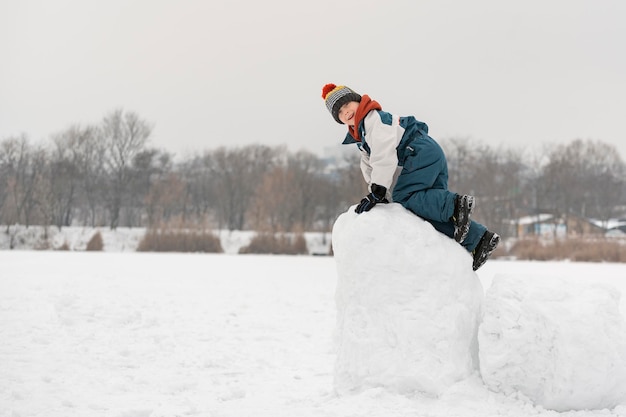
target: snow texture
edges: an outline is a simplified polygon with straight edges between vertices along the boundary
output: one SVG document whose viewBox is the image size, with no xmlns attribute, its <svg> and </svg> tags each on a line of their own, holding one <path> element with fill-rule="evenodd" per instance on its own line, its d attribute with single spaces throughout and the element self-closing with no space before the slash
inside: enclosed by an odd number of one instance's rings
<svg viewBox="0 0 626 417">
<path fill-rule="evenodd" d="M 337 280 L 337 265 L 332 257 L 300 256 L 205 254 L 165 254 L 110 252 L 0 250 L 0 417 L 245 417 L 626 417 L 626 400 L 613 409 L 557 412 L 537 405 L 518 391 L 508 394 L 487 389 L 478 372 L 452 386 L 436 398 L 419 392 L 401 394 L 378 386 L 350 395 L 336 395 L 333 388 L 335 353 L 332 336 L 336 323 L 335 295 Z M 568 281 L 603 283 L 626 291 L 626 264 L 566 262 L 495 261 L 491 260 L 476 273 L 488 291 L 495 276 L 514 272 L 522 276 L 558 276 Z M 601 349 L 590 353 L 589 361 L 604 354 Z M 540 289 L 553 292 L 561 288 L 542 285 Z M 626 311 L 625 298 L 620 301 L 622 316 Z M 593 331 L 587 335 L 590 344 L 597 335 Z M 444 252 L 441 263 L 450 258 Z"/>
<path fill-rule="evenodd" d="M 472 270 L 471 257 L 458 243 L 438 232 L 428 223 L 397 204 L 378 205 L 369 212 L 357 215 L 352 208 L 338 218 L 333 229 L 333 246 L 338 274 L 336 293 L 337 317 L 336 340 L 338 350 L 335 368 L 335 389 L 340 395 L 375 387 L 383 387 L 396 393 L 419 392 L 437 396 L 455 383 L 468 377 L 477 369 L 477 332 L 484 294 L 480 281 Z"/>
<path fill-rule="evenodd" d="M 556 411 L 612 408 L 626 400 L 626 327 L 619 309 L 620 293 L 614 287 L 543 276 L 497 275 L 486 294 L 484 317 L 479 331 L 480 365 L 483 380 L 493 391 L 509 394 L 519 390 L 537 404 Z"/>
</svg>

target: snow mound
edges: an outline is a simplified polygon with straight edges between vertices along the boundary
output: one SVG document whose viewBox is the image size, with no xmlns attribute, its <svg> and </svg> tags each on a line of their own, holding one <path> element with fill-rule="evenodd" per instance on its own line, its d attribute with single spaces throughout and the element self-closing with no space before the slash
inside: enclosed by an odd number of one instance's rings
<svg viewBox="0 0 626 417">
<path fill-rule="evenodd" d="M 508 394 L 519 391 L 543 407 L 557 411 L 612 408 L 626 399 L 626 328 L 619 310 L 620 293 L 612 287 L 577 282 L 560 278 L 499 275 L 495 277 L 486 297 L 484 317 L 479 330 L 480 366 L 483 379 L 492 390 Z"/>
<path fill-rule="evenodd" d="M 418 391 L 437 396 L 456 382 L 466 378 L 478 368 L 477 333 L 483 298 L 483 288 L 472 268 L 470 256 L 459 244 L 435 230 L 431 225 L 397 204 L 377 205 L 369 212 L 357 215 L 352 208 L 338 218 L 333 226 L 332 240 L 338 275 L 336 294 L 337 316 L 336 340 L 335 389 L 340 395 L 373 387 L 383 387 L 398 393 Z"/>
</svg>

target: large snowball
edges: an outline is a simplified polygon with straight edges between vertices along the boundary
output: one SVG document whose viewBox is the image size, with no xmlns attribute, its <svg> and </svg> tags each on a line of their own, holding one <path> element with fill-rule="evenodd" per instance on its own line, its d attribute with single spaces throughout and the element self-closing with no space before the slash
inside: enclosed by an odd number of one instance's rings
<svg viewBox="0 0 626 417">
<path fill-rule="evenodd" d="M 340 394 L 371 387 L 380 386 L 399 392 L 419 391 L 436 395 L 454 383 L 466 377 L 477 368 L 477 331 L 484 291 L 473 269 L 471 256 L 458 243 L 438 232 L 428 223 L 397 204 L 376 205 L 370 212 L 357 215 L 352 208 L 337 219 L 332 232 L 334 253 L 338 272 L 338 282 L 336 291 L 337 317 L 336 337 L 338 352 L 335 370 L 335 389 Z"/>
<path fill-rule="evenodd" d="M 520 391 L 538 404 L 556 411 L 611 408 L 626 399 L 626 328 L 619 310 L 619 293 L 611 287 L 578 283 L 560 278 L 500 275 L 496 277 L 487 293 L 484 316 L 479 332 L 480 366 L 483 379 L 492 390 L 507 393 Z"/>
</svg>

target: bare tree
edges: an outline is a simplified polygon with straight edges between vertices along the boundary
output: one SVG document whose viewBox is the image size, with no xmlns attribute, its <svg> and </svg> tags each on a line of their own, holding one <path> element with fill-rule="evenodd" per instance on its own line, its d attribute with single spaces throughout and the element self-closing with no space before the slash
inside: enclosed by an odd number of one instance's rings
<svg viewBox="0 0 626 417">
<path fill-rule="evenodd" d="M 103 119 L 101 131 L 102 139 L 106 145 L 105 163 L 109 179 L 109 193 L 107 201 L 110 214 L 110 226 L 113 230 L 119 225 L 121 209 L 128 192 L 131 179 L 131 165 L 133 158 L 143 150 L 151 133 L 151 126 L 134 112 L 125 112 L 121 109 L 117 109 Z"/>
<path fill-rule="evenodd" d="M 266 146 L 258 145 L 250 145 L 245 147 L 228 150 L 224 148 L 220 148 L 213 152 L 210 159 L 211 165 L 211 175 L 216 185 L 216 191 L 219 196 L 216 202 L 217 216 L 219 223 L 230 230 L 242 230 L 246 227 L 245 216 L 246 212 L 255 194 L 255 190 L 264 174 L 275 166 L 280 151 Z"/>
<path fill-rule="evenodd" d="M 201 156 L 197 155 L 186 161 L 181 162 L 178 166 L 178 171 L 185 184 L 185 194 L 184 199 L 185 203 L 182 221 L 186 220 L 190 217 L 203 223 L 207 221 L 211 211 L 215 211 L 219 196 L 216 189 L 216 183 L 211 174 L 214 165 L 212 156 L 209 152 Z"/>
<path fill-rule="evenodd" d="M 0 144 L 0 224 L 9 224 L 7 213 L 7 202 L 9 195 L 9 177 L 11 168 L 10 163 L 11 157 L 10 153 L 6 152 L 10 148 L 4 140 Z"/>
<path fill-rule="evenodd" d="M 254 197 L 251 201 L 246 214 L 249 218 L 248 222 L 253 229 L 265 232 L 286 232 L 290 231 L 294 224 L 294 205 L 291 197 L 293 186 L 293 172 L 291 172 L 284 166 L 276 166 L 270 171 L 265 173 L 256 187 Z"/>
<path fill-rule="evenodd" d="M 4 202 L 5 208 L 4 212 L 6 224 L 21 223 L 28 227 L 31 223 L 37 203 L 35 195 L 45 160 L 42 150 L 33 148 L 25 135 L 14 138 L 10 138 L 2 142 L 1 157 L 4 172 L 6 176 L 4 180 L 6 197 Z"/>
<path fill-rule="evenodd" d="M 184 211 L 185 197 L 185 184 L 177 173 L 170 172 L 162 176 L 152 182 L 149 192 L 145 197 L 145 209 L 149 226 L 153 226 L 162 222 L 166 223 L 177 217 L 185 223 Z"/>
<path fill-rule="evenodd" d="M 472 194 L 477 197 L 477 204 L 473 216 L 476 220 L 481 222 L 505 236 L 509 232 L 508 221 L 527 213 L 531 208 L 533 200 L 528 198 L 528 194 L 534 183 L 533 170 L 526 159 L 525 152 L 519 149 L 506 149 L 502 147 L 494 148 L 476 141 L 461 139 L 452 139 L 443 142 L 447 155 L 449 171 L 449 189 L 454 192 Z"/>
<path fill-rule="evenodd" d="M 123 221 L 125 226 L 132 227 L 141 224 L 146 213 L 146 209 L 147 197 L 150 192 L 152 184 L 160 179 L 172 170 L 171 155 L 165 151 L 161 151 L 155 148 L 152 148 L 143 150 L 134 156 L 129 171 L 130 177 L 124 211 Z"/>
<path fill-rule="evenodd" d="M 162 220 L 166 221 L 175 215 L 181 214 L 184 206 L 184 185 L 177 173 L 173 173 L 173 159 L 171 154 L 154 148 L 142 150 L 134 157 L 132 165 L 132 179 L 130 187 L 129 205 L 135 214 L 134 223 L 139 224 L 143 216 L 147 216 L 148 225 L 152 225 Z"/>
<path fill-rule="evenodd" d="M 104 224 L 104 219 L 98 219 L 98 213 L 104 213 L 104 205 L 107 183 L 105 162 L 106 158 L 106 143 L 101 140 L 102 135 L 98 126 L 89 126 L 81 129 L 75 137 L 74 148 L 77 154 L 77 159 L 79 167 L 80 177 L 81 202 L 83 207 L 83 211 L 89 225 L 93 227 Z"/>
<path fill-rule="evenodd" d="M 568 144 L 558 146 L 549 155 L 549 161 L 544 168 L 540 182 L 543 201 L 559 215 L 564 216 L 571 214 L 588 217 L 598 217 L 606 221 L 616 213 L 617 208 L 624 198 L 620 191 L 624 182 L 624 165 L 615 147 L 598 141 L 590 141 L 576 140 Z"/>
<path fill-rule="evenodd" d="M 49 153 L 42 191 L 42 203 L 41 210 L 47 220 L 47 224 L 53 224 L 60 228 L 70 225 L 78 202 L 81 178 L 81 148 L 80 144 L 84 136 L 89 133 L 89 129 L 75 125 L 52 137 L 53 147 Z"/>
<path fill-rule="evenodd" d="M 301 151 L 287 157 L 287 170 L 291 172 L 292 180 L 290 190 L 290 199 L 294 207 L 293 212 L 292 227 L 295 225 L 306 230 L 311 230 L 317 214 L 320 210 L 322 188 L 322 183 L 320 180 L 324 173 L 324 163 L 315 154 L 305 151 Z"/>
</svg>

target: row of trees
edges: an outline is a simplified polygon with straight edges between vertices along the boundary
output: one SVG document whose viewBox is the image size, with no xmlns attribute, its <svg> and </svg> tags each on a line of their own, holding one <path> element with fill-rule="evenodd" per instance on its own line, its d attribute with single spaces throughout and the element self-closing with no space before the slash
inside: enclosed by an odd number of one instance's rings
<svg viewBox="0 0 626 417">
<path fill-rule="evenodd" d="M 478 199 L 477 215 L 488 225 L 497 225 L 527 215 L 541 213 L 552 213 L 558 218 L 564 218 L 571 214 L 603 221 L 626 215 L 626 166 L 614 146 L 598 141 L 576 139 L 567 144 L 549 145 L 537 150 L 497 149 L 460 140 L 450 140 L 445 143 L 451 174 L 451 189 L 456 189 L 476 195 Z"/>
<path fill-rule="evenodd" d="M 290 152 L 286 148 L 255 145 L 238 148 L 220 148 L 197 154 L 177 162 L 167 151 L 147 146 L 152 126 L 134 113 L 119 109 L 107 114 L 99 124 L 88 126 L 73 126 L 51 137 L 50 143 L 34 146 L 25 135 L 0 141 L 0 224 L 53 225 L 60 227 L 71 225 L 122 227 L 153 226 L 171 223 L 234 230 L 289 231 L 330 230 L 337 216 L 362 198 L 366 190 L 360 173 L 357 152 L 341 161 L 329 161 L 309 152 Z M 473 141 L 455 139 L 442 141 L 448 157 L 450 176 L 450 189 L 473 194 L 479 198 L 475 218 L 496 229 L 505 221 L 535 212 L 572 213 L 602 219 L 614 217 L 625 203 L 624 165 L 615 148 L 602 142 L 576 140 L 569 144 L 557 146 L 530 154 L 510 149 L 498 149 Z"/>
</svg>

